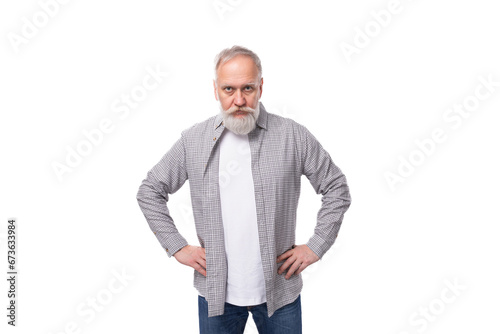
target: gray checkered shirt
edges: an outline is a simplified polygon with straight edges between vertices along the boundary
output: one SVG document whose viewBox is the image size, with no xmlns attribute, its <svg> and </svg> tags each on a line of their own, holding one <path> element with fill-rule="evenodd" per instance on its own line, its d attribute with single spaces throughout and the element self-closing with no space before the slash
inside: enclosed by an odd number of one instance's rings
<svg viewBox="0 0 500 334">
<path fill-rule="evenodd" d="M 267 112 L 261 102 L 256 128 L 248 134 L 251 156 L 251 167 L 253 175 L 261 256 L 265 281 L 267 305 L 269 318 L 279 308 L 294 301 L 302 290 L 303 283 L 301 275 L 293 275 L 287 280 L 284 274 L 278 275 L 277 270 L 284 261 L 276 264 L 276 257 L 292 248 L 295 242 L 296 214 L 301 184 L 301 174 L 306 176 L 317 194 L 322 194 L 322 204 L 317 216 L 317 223 L 313 234 L 306 244 L 321 258 L 335 241 L 345 213 L 351 202 L 349 191 L 345 176 L 333 162 L 330 156 L 306 127 L 290 119 Z M 181 136 L 155 166 L 150 170 L 140 186 L 137 195 L 139 205 L 150 227 L 169 257 L 189 243 L 177 230 L 166 204 L 170 194 L 174 194 L 188 179 L 196 230 L 200 246 L 205 248 L 207 277 L 194 270 L 194 287 L 208 300 L 208 317 L 222 315 L 226 296 L 227 266 L 219 191 L 219 157 L 220 145 L 216 145 L 225 128 L 220 113 L 181 132 Z"/>
</svg>

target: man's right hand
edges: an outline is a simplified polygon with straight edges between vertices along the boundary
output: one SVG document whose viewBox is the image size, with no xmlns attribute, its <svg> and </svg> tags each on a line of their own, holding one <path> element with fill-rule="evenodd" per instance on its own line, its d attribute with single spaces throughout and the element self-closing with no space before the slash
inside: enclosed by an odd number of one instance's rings
<svg viewBox="0 0 500 334">
<path fill-rule="evenodd" d="M 173 256 L 177 259 L 176 260 L 180 263 L 191 267 L 206 277 L 206 263 L 205 248 L 197 246 L 187 245 L 177 251 Z"/>
</svg>

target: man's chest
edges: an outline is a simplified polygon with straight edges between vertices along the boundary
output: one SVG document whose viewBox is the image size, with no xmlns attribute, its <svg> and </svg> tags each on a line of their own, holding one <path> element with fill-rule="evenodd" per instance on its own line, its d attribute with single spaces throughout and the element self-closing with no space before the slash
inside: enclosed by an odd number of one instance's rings
<svg viewBox="0 0 500 334">
<path fill-rule="evenodd" d="M 271 187 L 275 187 L 292 179 L 301 178 L 301 162 L 296 140 L 293 136 L 287 133 L 272 132 L 259 129 L 261 131 L 253 131 L 245 137 L 233 138 L 225 138 L 226 132 L 214 133 L 213 138 L 196 138 L 197 142 L 190 146 L 186 153 L 186 166 L 189 182 L 201 187 L 205 182 L 212 183 L 222 178 L 226 178 L 232 174 L 239 173 L 242 167 L 249 167 L 256 182 Z"/>
</svg>

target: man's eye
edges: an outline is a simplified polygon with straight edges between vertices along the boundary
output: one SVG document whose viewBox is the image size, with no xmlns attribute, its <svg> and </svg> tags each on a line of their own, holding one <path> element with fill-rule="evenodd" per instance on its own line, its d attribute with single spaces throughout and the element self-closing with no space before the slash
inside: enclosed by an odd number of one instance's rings
<svg viewBox="0 0 500 334">
<path fill-rule="evenodd" d="M 230 87 L 226 87 L 223 89 L 227 92 L 231 91 L 232 88 Z"/>
<path fill-rule="evenodd" d="M 251 86 L 247 86 L 244 88 L 248 91 L 252 90 L 253 88 Z"/>
</svg>

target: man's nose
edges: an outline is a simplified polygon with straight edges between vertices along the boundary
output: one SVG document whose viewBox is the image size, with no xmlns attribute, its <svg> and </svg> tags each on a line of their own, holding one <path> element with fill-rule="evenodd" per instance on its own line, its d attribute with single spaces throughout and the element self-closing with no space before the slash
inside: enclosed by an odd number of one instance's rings
<svg viewBox="0 0 500 334">
<path fill-rule="evenodd" d="M 245 105 L 246 102 L 244 97 L 241 91 L 239 90 L 238 89 L 235 93 L 234 102 L 235 105 L 240 107 Z"/>
</svg>

